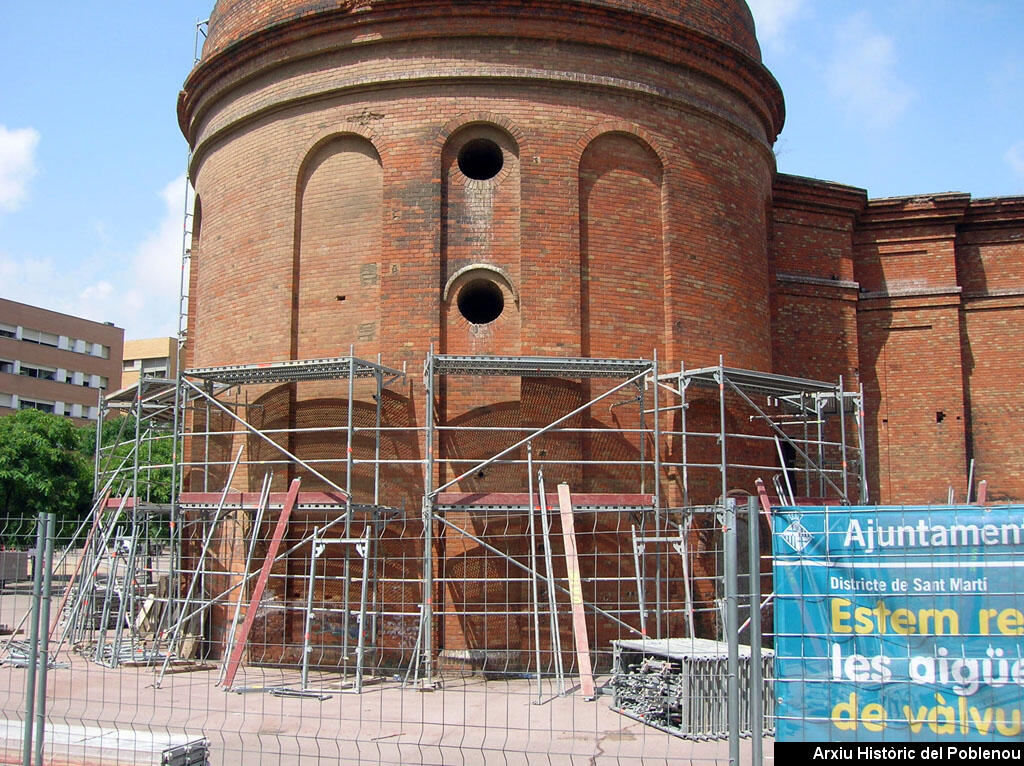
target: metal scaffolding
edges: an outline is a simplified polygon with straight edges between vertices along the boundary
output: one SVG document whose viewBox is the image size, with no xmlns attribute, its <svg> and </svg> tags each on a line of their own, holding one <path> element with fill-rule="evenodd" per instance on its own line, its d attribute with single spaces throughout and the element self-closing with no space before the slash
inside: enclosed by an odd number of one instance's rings
<svg viewBox="0 0 1024 766">
<path fill-rule="evenodd" d="M 317 697 L 392 681 L 435 689 L 449 673 L 525 674 L 536 682 L 537 702 L 566 692 L 568 679 L 584 679 L 589 665 L 610 669 L 616 640 L 699 638 L 733 642 L 771 600 L 736 592 L 736 560 L 755 579 L 760 553 L 729 549 L 728 529 L 758 523 L 755 511 L 744 517 L 738 495 L 755 495 L 753 477 L 766 475 L 786 500 L 866 501 L 862 395 L 834 384 L 718 366 L 665 373 L 656 360 L 436 355 L 431 349 L 424 362 L 421 421 L 416 422 L 415 389 L 403 371 L 352 356 L 183 370 L 176 381 L 146 378 L 108 404 L 127 414 L 117 446 L 97 446 L 97 488 L 105 494 L 91 518 L 80 573 L 67 588 L 61 636 L 100 664 L 146 663 L 163 675 L 186 668 L 218 668 L 224 689 Z M 160 503 L 152 495 L 158 472 L 171 473 L 172 497 Z M 150 461 L 154 444 L 169 439 L 173 445 L 169 462 Z M 291 413 L 304 401 L 329 402 L 304 420 Z"/>
</svg>

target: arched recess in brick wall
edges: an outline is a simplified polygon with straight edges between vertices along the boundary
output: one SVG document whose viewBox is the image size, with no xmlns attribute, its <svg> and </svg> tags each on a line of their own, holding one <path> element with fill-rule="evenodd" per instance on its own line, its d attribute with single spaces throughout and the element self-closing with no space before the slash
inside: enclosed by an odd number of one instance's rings
<svg viewBox="0 0 1024 766">
<path fill-rule="evenodd" d="M 649 145 L 637 137 L 623 132 L 609 132 L 596 137 L 584 150 L 579 164 L 582 347 L 585 357 L 650 357 L 654 348 L 664 349 L 664 286 L 662 190 L 663 170 L 661 160 Z"/>
<path fill-rule="evenodd" d="M 194 341 L 191 337 L 195 330 L 198 313 L 199 274 L 201 256 L 202 206 L 200 195 L 196 193 L 194 199 L 191 238 L 189 243 L 190 255 L 188 264 L 189 268 L 187 289 L 188 301 L 186 308 L 188 312 L 187 321 L 187 328 L 192 331 L 186 334 L 186 344 L 183 357 L 180 361 L 181 367 L 193 367 L 194 349 Z"/>
<path fill-rule="evenodd" d="M 441 304 L 441 346 L 446 353 L 515 355 L 520 353 L 520 314 L 517 296 L 521 278 L 521 181 L 518 143 L 508 130 L 492 122 L 475 121 L 454 130 L 442 148 L 441 284 L 446 285 L 459 274 L 475 267 L 474 278 L 458 285 Z M 488 268 L 504 278 L 489 278 Z"/>
<path fill-rule="evenodd" d="M 348 355 L 350 344 L 354 345 L 356 356 L 374 359 L 379 350 L 380 314 L 379 265 L 382 243 L 383 173 L 380 155 L 370 141 L 358 135 L 342 134 L 326 139 L 313 148 L 301 166 L 298 182 L 293 296 L 292 349 L 293 358 L 304 359 Z"/>
<path fill-rule="evenodd" d="M 496 115 L 465 115 L 465 123 L 448 126 L 441 152 L 440 284 L 443 288 L 440 304 L 440 345 L 442 353 L 509 356 L 522 354 L 519 295 L 521 288 L 521 193 L 520 148 L 512 126 Z M 463 377 L 450 377 L 441 386 L 439 416 L 445 425 L 498 426 L 511 429 L 501 435 L 485 430 L 464 430 L 447 433 L 440 445 L 440 458 L 456 460 L 492 455 L 505 434 L 520 426 L 519 380 L 494 376 L 484 381 Z M 460 489 L 471 487 L 495 491 L 517 485 L 506 470 L 485 471 L 460 485 Z M 467 467 L 457 462 L 451 470 Z"/>
</svg>

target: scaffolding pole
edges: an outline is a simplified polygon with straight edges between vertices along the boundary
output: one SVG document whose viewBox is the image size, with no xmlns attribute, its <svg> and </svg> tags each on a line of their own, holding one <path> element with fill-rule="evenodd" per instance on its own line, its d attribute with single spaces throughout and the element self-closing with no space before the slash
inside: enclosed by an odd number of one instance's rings
<svg viewBox="0 0 1024 766">
<path fill-rule="evenodd" d="M 200 579 L 200 574 L 214 533 L 220 520 L 226 498 L 231 486 L 237 464 L 241 457 L 243 450 L 240 446 L 234 463 L 225 483 L 220 500 L 205 538 L 197 563 L 195 571 L 190 579 L 189 587 L 177 621 L 173 629 L 172 634 L 156 685 L 158 689 L 169 665 L 172 655 L 176 650 L 178 640 L 183 624 L 192 617 L 187 612 L 196 584 Z"/>
</svg>

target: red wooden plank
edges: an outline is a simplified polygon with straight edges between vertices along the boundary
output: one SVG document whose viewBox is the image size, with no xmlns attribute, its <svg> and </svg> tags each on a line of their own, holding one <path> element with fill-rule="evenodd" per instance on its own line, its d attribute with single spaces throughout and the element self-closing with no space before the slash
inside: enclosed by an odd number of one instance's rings
<svg viewBox="0 0 1024 766">
<path fill-rule="evenodd" d="M 765 486 L 762 480 L 758 478 L 755 483 L 759 497 L 762 512 L 763 512 L 769 524 L 769 529 L 771 529 L 771 522 L 772 516 L 770 499 Z"/>
<path fill-rule="evenodd" d="M 252 595 L 240 633 L 234 644 L 226 669 L 223 684 L 225 688 L 230 689 L 247 643 L 248 634 L 255 619 L 260 602 L 270 575 L 270 572 L 286 530 L 289 518 L 298 498 L 300 479 L 296 478 L 292 481 L 261 570 Z"/>
<path fill-rule="evenodd" d="M 437 500 L 439 505 L 503 505 L 528 507 L 530 502 L 529 495 L 525 493 L 486 493 L 446 492 L 439 494 Z M 573 495 L 573 500 L 577 506 L 600 506 L 617 507 L 652 506 L 654 501 L 653 495 L 645 494 L 598 493 Z M 553 508 L 556 504 L 556 495 L 546 494 L 548 506 Z"/>
<path fill-rule="evenodd" d="M 569 488 L 565 482 L 558 485 L 558 497 L 561 516 L 565 556 L 573 618 L 573 624 L 580 677 L 581 688 L 584 698 L 589 700 L 595 698 L 595 686 L 589 649 L 589 642 L 584 610 L 584 604 L 574 524 L 574 518 Z"/>
<path fill-rule="evenodd" d="M 299 493 L 296 505 L 344 505 L 346 501 L 342 494 L 335 492 L 312 491 Z M 224 507 L 256 508 L 260 499 L 260 492 L 228 492 L 224 497 Z M 180 494 L 179 500 L 182 505 L 217 505 L 221 503 L 222 492 L 185 492 Z M 288 493 L 274 492 L 269 495 L 268 503 L 270 507 L 281 505 L 286 501 Z"/>
</svg>

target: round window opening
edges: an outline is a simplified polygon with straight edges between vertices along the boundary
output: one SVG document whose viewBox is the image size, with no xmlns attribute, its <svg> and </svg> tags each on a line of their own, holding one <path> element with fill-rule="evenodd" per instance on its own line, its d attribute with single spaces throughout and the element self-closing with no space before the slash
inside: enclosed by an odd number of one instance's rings
<svg viewBox="0 0 1024 766">
<path fill-rule="evenodd" d="M 504 308 L 504 297 L 501 289 L 496 283 L 483 279 L 478 279 L 469 282 L 460 289 L 457 299 L 457 305 L 460 312 L 466 320 L 473 324 L 486 324 L 492 322 L 500 316 Z"/>
<path fill-rule="evenodd" d="M 501 170 L 503 166 L 503 154 L 501 149 L 492 139 L 478 138 L 469 141 L 460 150 L 458 156 L 458 165 L 462 173 L 469 178 L 475 180 L 488 180 L 495 177 Z"/>
</svg>

